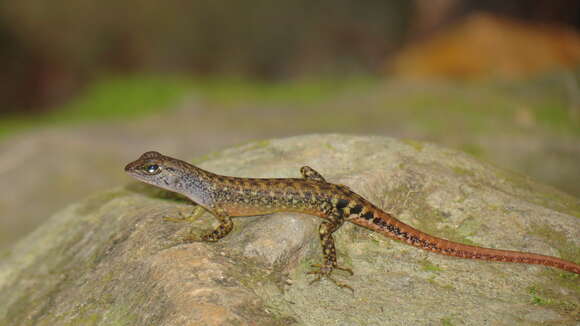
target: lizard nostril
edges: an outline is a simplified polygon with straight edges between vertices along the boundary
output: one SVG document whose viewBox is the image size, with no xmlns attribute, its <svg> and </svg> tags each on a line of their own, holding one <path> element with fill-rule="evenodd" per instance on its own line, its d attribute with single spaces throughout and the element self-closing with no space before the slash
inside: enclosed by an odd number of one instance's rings
<svg viewBox="0 0 580 326">
<path fill-rule="evenodd" d="M 132 170 L 132 163 L 130 163 L 126 165 L 124 169 L 126 173 L 127 172 L 128 172 Z"/>
</svg>

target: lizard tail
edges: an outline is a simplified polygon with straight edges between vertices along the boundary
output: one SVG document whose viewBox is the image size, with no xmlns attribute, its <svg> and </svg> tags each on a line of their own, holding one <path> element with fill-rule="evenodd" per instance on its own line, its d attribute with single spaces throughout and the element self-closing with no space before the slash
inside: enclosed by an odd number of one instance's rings
<svg viewBox="0 0 580 326">
<path fill-rule="evenodd" d="M 468 245 L 451 241 L 433 236 L 418 230 L 400 221 L 389 214 L 375 207 L 371 214 L 360 215 L 348 220 L 354 223 L 367 228 L 391 238 L 397 239 L 415 247 L 445 255 L 470 259 L 478 259 L 491 261 L 533 264 L 549 266 L 578 274 L 580 274 L 580 265 L 573 262 L 550 256 L 538 254 L 515 251 L 494 249 Z"/>
</svg>

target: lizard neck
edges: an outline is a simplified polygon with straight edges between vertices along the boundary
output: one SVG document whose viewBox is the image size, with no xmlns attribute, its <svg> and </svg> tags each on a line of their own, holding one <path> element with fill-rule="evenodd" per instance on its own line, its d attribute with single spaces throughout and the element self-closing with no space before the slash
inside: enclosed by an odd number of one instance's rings
<svg viewBox="0 0 580 326">
<path fill-rule="evenodd" d="M 184 163 L 182 167 L 170 172 L 174 173 L 175 179 L 168 190 L 179 193 L 187 197 L 196 203 L 203 206 L 208 207 L 213 206 L 214 200 L 213 191 L 214 193 L 216 175 L 212 173 L 187 163 L 183 162 Z"/>
</svg>

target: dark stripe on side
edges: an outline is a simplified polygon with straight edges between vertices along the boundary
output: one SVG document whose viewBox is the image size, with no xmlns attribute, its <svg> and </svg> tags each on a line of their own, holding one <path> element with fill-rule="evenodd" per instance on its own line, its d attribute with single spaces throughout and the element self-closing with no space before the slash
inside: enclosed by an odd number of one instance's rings
<svg viewBox="0 0 580 326">
<path fill-rule="evenodd" d="M 358 214 L 362 211 L 363 207 L 362 205 L 357 205 L 359 204 L 355 205 L 354 207 L 350 208 L 350 214 Z"/>
<path fill-rule="evenodd" d="M 366 220 L 370 220 L 374 218 L 374 216 L 372 212 L 368 212 L 366 213 L 361 215 L 361 217 L 365 219 Z"/>
</svg>

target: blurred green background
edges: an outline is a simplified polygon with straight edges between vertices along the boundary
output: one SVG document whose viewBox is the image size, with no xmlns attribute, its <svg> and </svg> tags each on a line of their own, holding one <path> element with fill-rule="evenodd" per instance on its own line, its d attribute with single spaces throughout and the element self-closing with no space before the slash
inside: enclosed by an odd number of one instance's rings
<svg viewBox="0 0 580 326">
<path fill-rule="evenodd" d="M 0 186 L 0 248 L 5 248 L 61 208 L 96 191 L 127 183 L 121 167 L 148 149 L 189 159 L 250 141 L 308 133 L 350 133 L 387 135 L 410 142 L 429 141 L 465 151 L 479 158 L 526 175 L 578 197 L 580 193 L 580 2 L 575 0 L 537 1 L 418 0 L 362 1 L 349 0 L 319 1 L 158 1 L 21 0 L 0 2 Z"/>
</svg>

